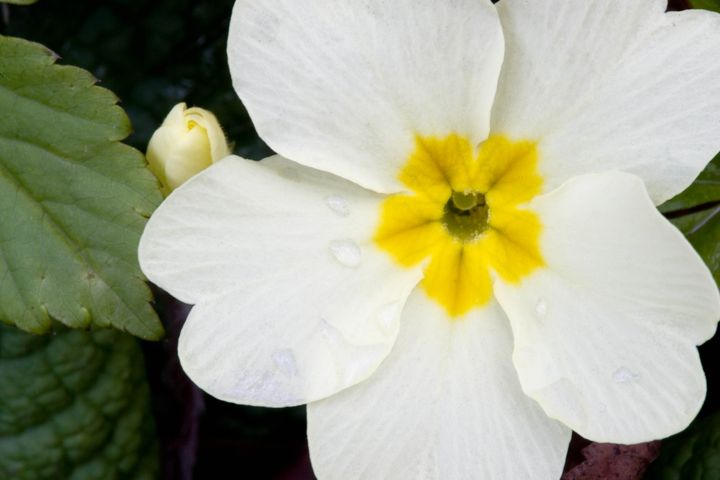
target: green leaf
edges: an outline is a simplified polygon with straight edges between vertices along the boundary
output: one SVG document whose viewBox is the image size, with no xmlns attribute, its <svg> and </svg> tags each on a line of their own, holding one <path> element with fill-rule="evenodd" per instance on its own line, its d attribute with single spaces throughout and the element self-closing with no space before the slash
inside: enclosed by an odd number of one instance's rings
<svg viewBox="0 0 720 480">
<path fill-rule="evenodd" d="M 646 475 L 646 480 L 712 480 L 720 478 L 720 414 L 716 414 L 696 422 L 689 428 L 680 434 L 663 441 L 659 458 L 652 464 Z"/>
<path fill-rule="evenodd" d="M 672 219 L 672 221 L 685 235 L 695 249 L 700 255 L 708 266 L 711 271 L 716 282 L 720 285 L 720 205 L 717 205 L 712 208 L 706 209 L 698 212 Z"/>
<path fill-rule="evenodd" d="M 697 8 L 709 10 L 717 12 L 720 12 L 720 0 L 690 0 L 690 4 L 691 4 L 693 8 Z"/>
<path fill-rule="evenodd" d="M 136 251 L 140 235 L 149 216 L 161 199 L 156 180 L 148 171 L 142 153 L 119 142 L 129 135 L 130 123 L 113 93 L 97 86 L 91 74 L 79 68 L 55 65 L 56 56 L 41 45 L 14 38 L 0 36 L 0 128 L 0 319 L 33 333 L 47 333 L 55 319 L 71 327 L 112 326 L 147 339 L 158 339 L 162 334 L 162 327 L 150 304 L 151 294 L 139 270 Z"/>
<path fill-rule="evenodd" d="M 720 153 L 707 166 L 690 187 L 672 199 L 663 204 L 658 208 L 665 213 L 686 210 L 697 206 L 720 201 Z"/>
<path fill-rule="evenodd" d="M 36 336 L 0 324 L 0 478 L 18 480 L 91 480 L 151 479 L 157 477 L 159 467 L 153 420 L 150 411 L 148 386 L 146 381 L 142 354 L 135 339 L 125 334 L 111 330 L 88 332 L 64 329 L 54 335 Z"/>
<path fill-rule="evenodd" d="M 20 5 L 29 5 L 37 2 L 39 0 L 3 0 L 0 3 L 6 3 Z"/>
</svg>

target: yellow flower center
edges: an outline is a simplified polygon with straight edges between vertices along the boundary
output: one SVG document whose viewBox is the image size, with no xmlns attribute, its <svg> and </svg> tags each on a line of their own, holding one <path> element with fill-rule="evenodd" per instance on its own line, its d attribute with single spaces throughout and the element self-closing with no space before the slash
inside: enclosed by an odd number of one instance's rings
<svg viewBox="0 0 720 480">
<path fill-rule="evenodd" d="M 453 134 L 443 138 L 417 137 L 415 148 L 398 178 L 412 193 L 389 196 L 382 204 L 379 224 L 374 237 L 376 244 L 391 255 L 401 266 L 410 267 L 427 260 L 422 285 L 427 294 L 445 308 L 452 317 L 457 317 L 489 302 L 492 297 L 491 271 L 507 282 L 516 283 L 545 264 L 538 245 L 542 227 L 536 214 L 521 207 L 541 191 L 542 179 L 537 170 L 538 155 L 535 143 L 528 141 L 512 141 L 501 135 L 491 136 L 476 150 L 467 138 Z"/>
</svg>

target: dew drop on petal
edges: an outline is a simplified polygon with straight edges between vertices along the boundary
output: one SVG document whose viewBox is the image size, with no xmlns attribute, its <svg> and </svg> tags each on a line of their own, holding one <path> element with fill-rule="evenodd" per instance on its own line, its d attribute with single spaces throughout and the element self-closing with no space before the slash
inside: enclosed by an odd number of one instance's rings
<svg viewBox="0 0 720 480">
<path fill-rule="evenodd" d="M 344 384 L 351 384 L 356 382 L 360 379 L 367 376 L 367 372 L 374 370 L 377 365 L 378 354 L 375 349 L 370 347 L 366 348 L 358 348 L 352 352 L 352 360 L 346 363 L 341 370 L 342 379 Z"/>
<path fill-rule="evenodd" d="M 360 248 L 355 242 L 348 240 L 337 240 L 330 243 L 330 251 L 338 262 L 344 266 L 354 268 L 360 266 L 362 259 L 362 253 Z"/>
<path fill-rule="evenodd" d="M 287 376 L 293 376 L 297 375 L 298 371 L 296 362 L 295 357 L 292 351 L 288 349 L 283 349 L 285 350 L 280 350 L 273 353 L 272 358 L 276 366 L 280 372 Z"/>
<path fill-rule="evenodd" d="M 286 179 L 293 181 L 298 181 L 299 177 L 298 173 L 298 169 L 286 166 L 278 169 L 278 174 Z"/>
<path fill-rule="evenodd" d="M 614 372 L 612 376 L 613 380 L 617 383 L 626 383 L 635 382 L 641 376 L 635 373 L 624 367 L 618 369 Z"/>
<path fill-rule="evenodd" d="M 535 310 L 538 315 L 542 317 L 544 317 L 547 313 L 547 305 L 544 299 L 539 299 L 536 304 L 535 306 Z"/>
<path fill-rule="evenodd" d="M 335 195 L 327 196 L 325 200 L 328 206 L 333 212 L 342 217 L 347 217 L 350 213 L 349 205 L 344 197 Z"/>
<path fill-rule="evenodd" d="M 328 323 L 326 319 L 321 319 L 320 324 L 320 334 L 330 346 L 337 346 L 340 342 L 342 337 L 339 331 L 333 326 Z"/>
<path fill-rule="evenodd" d="M 380 308 L 377 314 L 376 319 L 377 324 L 383 332 L 389 332 L 392 330 L 396 320 L 397 311 L 399 304 L 398 302 L 394 302 L 383 306 Z"/>
</svg>

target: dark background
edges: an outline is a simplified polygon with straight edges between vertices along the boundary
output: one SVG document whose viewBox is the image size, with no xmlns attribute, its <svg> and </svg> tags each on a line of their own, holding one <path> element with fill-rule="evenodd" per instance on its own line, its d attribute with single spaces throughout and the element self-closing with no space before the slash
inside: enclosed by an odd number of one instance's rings
<svg viewBox="0 0 720 480">
<path fill-rule="evenodd" d="M 102 85 L 114 91 L 131 118 L 135 131 L 127 141 L 143 152 L 151 135 L 174 104 L 182 101 L 211 110 L 217 115 L 237 153 L 248 158 L 259 159 L 271 153 L 256 134 L 244 108 L 232 89 L 226 58 L 225 45 L 233 0 L 190 1 L 186 0 L 78 0 L 71 2 L 56 0 L 42 0 L 29 7 L 1 6 L 0 33 L 24 38 L 44 44 L 59 55 L 63 63 L 77 65 L 93 72 Z M 306 445 L 304 408 L 270 409 L 246 407 L 220 402 L 200 392 L 186 378 L 176 362 L 175 340 L 188 309 L 161 292 L 156 292 L 158 309 L 168 330 L 168 338 L 162 342 L 144 345 L 148 374 L 153 390 L 155 415 L 163 453 L 164 479 L 312 479 Z M 720 404 L 720 375 L 717 352 L 720 341 L 717 337 L 701 349 L 709 384 L 708 398 L 701 417 L 717 411 Z M 575 438 L 569 457 L 574 464 L 580 460 L 579 449 L 587 443 Z M 685 1 L 670 2 L 672 8 L 685 8 Z"/>
</svg>

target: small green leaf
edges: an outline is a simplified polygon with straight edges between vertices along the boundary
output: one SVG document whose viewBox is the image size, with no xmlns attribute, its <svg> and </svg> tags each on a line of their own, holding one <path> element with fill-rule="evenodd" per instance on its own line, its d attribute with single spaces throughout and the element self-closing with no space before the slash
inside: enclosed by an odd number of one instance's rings
<svg viewBox="0 0 720 480">
<path fill-rule="evenodd" d="M 720 201 L 720 153 L 707 166 L 690 187 L 672 199 L 671 199 L 658 208 L 665 213 L 686 210 L 697 206 Z"/>
<path fill-rule="evenodd" d="M 715 279 L 716 283 L 720 284 L 720 205 L 715 206 L 698 212 L 672 219 L 672 221 L 683 233 L 703 259 L 710 269 Z"/>
<path fill-rule="evenodd" d="M 150 304 L 151 294 L 139 269 L 136 251 L 140 235 L 149 216 L 161 199 L 156 180 L 147 170 L 144 158 L 137 150 L 120 143 L 130 132 L 129 121 L 112 92 L 97 86 L 91 74 L 76 67 L 55 65 L 56 56 L 41 45 L 14 38 L 0 36 L 0 128 L 0 319 L 34 333 L 48 332 L 54 319 L 71 327 L 112 326 L 147 339 L 158 339 L 162 334 L 162 327 Z"/>
<path fill-rule="evenodd" d="M 646 475 L 646 480 L 711 480 L 720 478 L 720 414 L 716 414 L 710 417 L 695 422 L 690 428 L 679 434 L 663 441 L 659 458 L 652 464 Z"/>
<path fill-rule="evenodd" d="M 709 10 L 717 12 L 720 12 L 720 0 L 690 0 L 690 3 L 693 8 L 697 8 Z"/>
<path fill-rule="evenodd" d="M 157 448 L 142 355 L 136 340 L 128 335 L 112 330 L 89 332 L 65 329 L 53 335 L 34 336 L 0 324 L 0 478 L 18 480 L 96 480 L 149 479 L 156 478 L 159 469 Z"/>
</svg>

